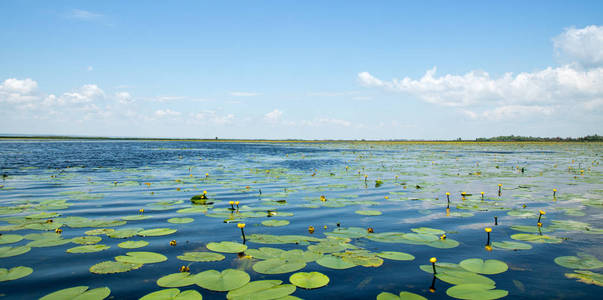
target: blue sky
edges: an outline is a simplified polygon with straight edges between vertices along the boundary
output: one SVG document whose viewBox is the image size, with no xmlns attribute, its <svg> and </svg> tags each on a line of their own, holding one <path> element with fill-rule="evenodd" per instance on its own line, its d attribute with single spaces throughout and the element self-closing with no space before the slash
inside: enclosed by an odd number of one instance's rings
<svg viewBox="0 0 603 300">
<path fill-rule="evenodd" d="M 501 135 L 574 136 L 603 132 L 603 1 L 414 1 L 212 1 L 145 2 L 129 1 L 0 1 L 0 133 L 165 137 L 278 138 L 333 139 L 403 139 L 470 138 Z"/>
</svg>

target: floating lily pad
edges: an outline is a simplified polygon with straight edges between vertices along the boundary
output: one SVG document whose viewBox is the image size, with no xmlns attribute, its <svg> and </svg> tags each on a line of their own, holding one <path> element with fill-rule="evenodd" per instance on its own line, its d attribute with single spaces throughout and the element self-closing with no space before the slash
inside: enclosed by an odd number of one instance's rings
<svg viewBox="0 0 603 300">
<path fill-rule="evenodd" d="M 186 261 L 203 262 L 220 261 L 226 258 L 225 257 L 225 256 L 217 253 L 209 252 L 187 252 L 177 257 L 178 259 Z"/>
<path fill-rule="evenodd" d="M 30 251 L 32 247 L 26 246 L 19 246 L 13 247 L 8 246 L 4 247 L 0 247 L 0 258 L 10 257 L 20 255 Z"/>
<path fill-rule="evenodd" d="M 486 300 L 491 299 L 496 299 L 504 297 L 508 295 L 508 291 L 504 290 L 495 290 L 494 285 L 474 284 L 460 284 L 447 289 L 446 294 L 451 297 L 459 299 L 482 299 Z"/>
<path fill-rule="evenodd" d="M 268 247 L 261 247 L 258 249 L 249 249 L 245 250 L 245 254 L 252 256 L 254 258 L 262 259 L 281 258 L 281 255 L 285 253 L 286 251 L 281 249 Z"/>
<path fill-rule="evenodd" d="M 422 227 L 418 228 L 413 228 L 410 230 L 416 233 L 431 234 L 440 235 L 445 234 L 445 231 L 438 229 L 431 228 L 425 227 Z"/>
<path fill-rule="evenodd" d="M 356 264 L 343 260 L 342 258 L 331 255 L 325 255 L 320 258 L 321 259 L 316 260 L 316 263 L 322 266 L 333 269 L 346 269 L 351 268 L 357 266 Z"/>
<path fill-rule="evenodd" d="M 144 237 L 149 236 L 163 236 L 171 234 L 176 232 L 177 231 L 176 229 L 164 228 L 156 228 L 154 229 L 144 230 L 137 233 L 137 235 Z"/>
<path fill-rule="evenodd" d="M 532 249 L 532 245 L 524 243 L 519 242 L 507 241 L 504 241 L 500 242 L 492 242 L 492 246 L 495 248 L 499 249 L 516 250 L 527 250 Z"/>
<path fill-rule="evenodd" d="M 180 272 L 176 273 L 173 273 L 162 277 L 157 280 L 157 285 L 161 287 L 169 287 L 169 288 L 189 286 L 195 284 L 196 277 L 188 272 Z"/>
<path fill-rule="evenodd" d="M 145 215 L 129 215 L 131 216 L 127 216 L 120 218 L 123 220 L 128 221 L 132 221 L 143 220 L 151 218 L 151 216 Z"/>
<path fill-rule="evenodd" d="M 55 238 L 51 238 L 49 239 L 45 239 L 35 240 L 30 242 L 25 246 L 32 247 L 50 247 L 62 245 L 72 242 L 71 241 L 70 239 Z"/>
<path fill-rule="evenodd" d="M 234 242 L 224 241 L 222 242 L 212 242 L 207 244 L 206 247 L 210 250 L 218 252 L 229 253 L 237 253 L 244 252 L 247 248 L 247 246 L 243 244 Z"/>
<path fill-rule="evenodd" d="M 266 220 L 261 222 L 261 224 L 265 226 L 274 227 L 286 226 L 287 225 L 291 223 L 287 220 Z"/>
<path fill-rule="evenodd" d="M 114 230 L 114 231 L 107 234 L 108 237 L 121 239 L 128 238 L 134 236 L 138 233 L 144 229 L 140 228 L 122 228 L 124 229 Z"/>
<path fill-rule="evenodd" d="M 368 216 L 375 216 L 382 215 L 382 212 L 377 210 L 359 210 L 355 211 L 356 214 Z"/>
<path fill-rule="evenodd" d="M 22 240 L 23 238 L 23 236 L 15 234 L 3 234 L 1 235 L 0 236 L 0 244 L 9 244 L 18 242 Z"/>
<path fill-rule="evenodd" d="M 104 234 L 107 235 L 115 231 L 115 229 L 109 228 L 98 228 L 100 229 L 95 229 L 86 231 L 85 234 L 90 235 L 100 235 Z"/>
<path fill-rule="evenodd" d="M 152 252 L 127 252 L 125 256 L 118 256 L 114 259 L 119 262 L 123 262 L 135 264 L 139 264 L 156 263 L 166 261 L 167 257 L 161 254 Z"/>
<path fill-rule="evenodd" d="M 451 271 L 453 270 L 448 271 L 440 272 L 438 268 L 436 268 L 437 272 L 436 277 L 441 280 L 448 283 L 457 285 L 462 284 L 475 284 L 490 285 L 494 286 L 495 282 L 489 278 L 475 273 L 464 271 Z"/>
<path fill-rule="evenodd" d="M 485 274 L 489 274 L 487 275 L 502 273 L 508 270 L 508 265 L 501 261 L 493 259 L 484 260 L 477 258 L 472 259 L 466 259 L 460 262 L 459 265 L 466 270 L 476 273 Z"/>
<path fill-rule="evenodd" d="M 393 260 L 398 260 L 403 261 L 414 260 L 415 258 L 414 256 L 403 252 L 389 251 L 382 251 L 384 252 L 376 253 L 377 256 L 388 259 Z"/>
<path fill-rule="evenodd" d="M 575 270 L 574 273 L 565 273 L 565 277 L 572 279 L 576 279 L 581 282 L 588 284 L 592 284 L 596 285 L 601 286 L 603 287 L 603 274 L 582 270 Z"/>
<path fill-rule="evenodd" d="M 7 281 L 9 281 L 19 279 L 25 277 L 29 275 L 33 272 L 33 269 L 29 267 L 21 266 L 17 266 L 19 267 L 14 267 L 10 269 L 2 268 L 0 268 L 0 282 Z"/>
<path fill-rule="evenodd" d="M 143 264 L 112 261 L 105 261 L 94 265 L 90 268 L 90 272 L 97 274 L 104 274 L 117 273 L 126 272 L 137 269 L 143 266 Z"/>
<path fill-rule="evenodd" d="M 232 269 L 227 269 L 220 272 L 216 270 L 211 270 L 205 271 L 195 275 L 196 279 L 196 284 L 203 288 L 214 291 L 228 291 L 236 289 L 242 287 L 250 281 L 250 276 L 246 272 L 238 270 Z"/>
<path fill-rule="evenodd" d="M 201 300 L 203 299 L 201 294 L 195 290 L 188 290 L 180 292 L 180 290 L 176 288 L 166 289 L 153 292 L 144 296 L 139 300 Z"/>
<path fill-rule="evenodd" d="M 512 239 L 530 242 L 537 243 L 552 243 L 554 244 L 561 243 L 563 240 L 559 238 L 552 236 L 536 234 L 527 234 L 519 233 L 521 234 L 515 234 L 511 235 Z"/>
<path fill-rule="evenodd" d="M 66 252 L 71 253 L 90 253 L 97 252 L 109 249 L 111 247 L 109 246 L 100 244 L 97 244 L 93 245 L 87 245 L 79 246 L 67 249 Z"/>
<path fill-rule="evenodd" d="M 95 244 L 101 241 L 102 239 L 101 237 L 95 236 L 84 236 L 80 237 L 76 237 L 71 239 L 71 242 L 78 244 L 84 245 L 88 245 Z"/>
<path fill-rule="evenodd" d="M 184 224 L 193 222 L 195 220 L 192 218 L 171 218 L 167 220 L 169 223 L 178 224 Z"/>
<path fill-rule="evenodd" d="M 377 295 L 377 300 L 426 300 L 428 299 L 424 297 L 414 293 L 404 291 L 399 293 L 399 296 L 388 292 L 383 292 Z"/>
<path fill-rule="evenodd" d="M 591 255 L 584 253 L 578 253 L 578 256 L 561 256 L 554 259 L 554 262 L 559 265 L 571 269 L 594 269 L 603 268 L 603 262 L 599 260 L 595 257 Z"/>
<path fill-rule="evenodd" d="M 325 275 L 319 272 L 299 272 L 290 276 L 289 280 L 293 284 L 298 287 L 308 289 L 312 289 L 319 288 L 325 286 L 330 282 L 329 278 Z"/>
<path fill-rule="evenodd" d="M 273 287 L 281 285 L 282 281 L 280 280 L 260 280 L 256 281 L 252 281 L 241 287 L 230 291 L 228 293 L 226 296 L 227 299 L 252 299 L 250 298 L 259 299 L 275 299 L 273 298 L 263 298 L 257 297 L 256 293 L 264 291 Z M 279 296 L 275 298 L 280 298 Z M 283 295 L 282 297 L 287 295 Z"/>
<path fill-rule="evenodd" d="M 128 249 L 132 249 L 144 247 L 150 244 L 146 241 L 126 241 L 118 244 L 118 247 Z"/>
<path fill-rule="evenodd" d="M 77 287 L 68 288 L 57 291 L 47 295 L 38 300 L 62 300 L 66 299 L 81 300 L 101 300 L 107 298 L 110 294 L 110 290 L 108 287 L 104 287 L 88 290 L 88 286 L 75 286 Z"/>
<path fill-rule="evenodd" d="M 292 261 L 278 258 L 269 259 L 255 263 L 252 268 L 258 273 L 265 274 L 281 274 L 293 272 L 302 269 L 306 266 L 306 262 L 296 260 Z"/>
</svg>

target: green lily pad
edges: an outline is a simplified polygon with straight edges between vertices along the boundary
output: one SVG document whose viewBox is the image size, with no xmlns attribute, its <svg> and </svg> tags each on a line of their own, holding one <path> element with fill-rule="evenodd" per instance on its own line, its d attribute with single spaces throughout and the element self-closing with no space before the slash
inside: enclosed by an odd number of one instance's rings
<svg viewBox="0 0 603 300">
<path fill-rule="evenodd" d="M 508 295 L 508 291 L 504 290 L 495 290 L 493 285 L 475 284 L 460 284 L 447 289 L 446 294 L 451 297 L 459 299 L 482 299 L 486 300 L 491 299 L 496 299 L 504 297 Z"/>
<path fill-rule="evenodd" d="M 176 232 L 177 231 L 176 229 L 164 228 L 156 228 L 154 229 L 144 230 L 137 233 L 137 235 L 144 237 L 149 236 L 163 236 L 171 234 Z"/>
<path fill-rule="evenodd" d="M 576 279 L 580 282 L 597 285 L 603 287 L 603 274 L 582 270 L 574 270 L 574 273 L 565 273 L 565 277 L 568 278 L 572 279 Z"/>
<path fill-rule="evenodd" d="M 377 210 L 359 210 L 355 211 L 356 214 L 368 216 L 375 216 L 382 215 L 382 212 Z"/>
<path fill-rule="evenodd" d="M 126 272 L 137 269 L 143 266 L 143 264 L 112 261 L 105 261 L 94 265 L 90 268 L 90 272 L 97 274 L 104 274 L 117 273 Z"/>
<path fill-rule="evenodd" d="M 118 244 L 118 247 L 128 249 L 134 249 L 144 247 L 150 244 L 146 241 L 126 241 Z"/>
<path fill-rule="evenodd" d="M 30 219 L 45 219 L 54 218 L 59 216 L 61 215 L 55 212 L 50 213 L 46 212 L 42 212 L 40 213 L 26 216 L 25 218 Z"/>
<path fill-rule="evenodd" d="M 426 300 L 428 299 L 424 297 L 414 293 L 408 292 L 402 291 L 404 292 L 400 292 L 399 296 L 388 292 L 383 292 L 377 295 L 377 300 Z"/>
<path fill-rule="evenodd" d="M 18 242 L 22 240 L 23 238 L 23 236 L 15 234 L 2 234 L 4 235 L 0 235 L 0 244 L 9 244 Z"/>
<path fill-rule="evenodd" d="M 209 252 L 187 252 L 177 257 L 178 259 L 186 261 L 203 262 L 220 261 L 225 259 L 225 256 L 217 253 Z"/>
<path fill-rule="evenodd" d="M 144 229 L 140 228 L 123 228 L 125 229 L 114 230 L 114 231 L 107 234 L 108 237 L 121 239 L 128 238 L 129 238 L 136 235 Z"/>
<path fill-rule="evenodd" d="M 25 277 L 29 275 L 33 272 L 33 269 L 29 267 L 21 266 L 17 266 L 19 267 L 14 267 L 10 269 L 2 268 L 0 268 L 0 282 L 7 281 L 9 281 L 19 279 Z"/>
<path fill-rule="evenodd" d="M 115 229 L 109 228 L 98 228 L 100 229 L 95 229 L 86 231 L 85 234 L 88 235 L 100 235 L 104 234 L 107 235 L 115 231 Z"/>
<path fill-rule="evenodd" d="M 403 252 L 389 251 L 385 251 L 375 254 L 380 257 L 392 260 L 398 260 L 403 261 L 414 260 L 415 258 L 414 256 Z"/>
<path fill-rule="evenodd" d="M 296 260 L 292 261 L 278 258 L 269 259 L 255 263 L 252 268 L 258 273 L 265 274 L 281 274 L 293 272 L 302 269 L 306 266 L 306 262 Z"/>
<path fill-rule="evenodd" d="M 201 287 L 209 290 L 216 291 L 228 291 L 236 289 L 242 287 L 250 281 L 250 276 L 246 272 L 238 270 L 232 269 L 227 269 L 220 272 L 216 270 L 211 270 L 205 271 L 195 275 L 196 279 L 196 284 Z"/>
<path fill-rule="evenodd" d="M 416 233 L 431 234 L 440 235 L 445 234 L 445 231 L 438 229 L 431 228 L 425 227 L 422 227 L 418 228 L 413 228 L 410 230 Z"/>
<path fill-rule="evenodd" d="M 249 249 L 245 250 L 245 254 L 252 256 L 253 258 L 264 259 L 281 258 L 281 255 L 285 253 L 286 251 L 281 249 L 268 247 L 261 247 L 257 249 Z"/>
<path fill-rule="evenodd" d="M 167 257 L 161 254 L 152 252 L 127 252 L 125 256 L 118 256 L 114 259 L 119 262 L 123 262 L 135 264 L 139 264 L 156 263 L 166 261 Z"/>
<path fill-rule="evenodd" d="M 132 221 L 143 220 L 151 218 L 151 216 L 145 215 L 131 215 L 129 216 L 125 216 L 120 218 L 123 220 L 128 221 Z"/>
<path fill-rule="evenodd" d="M 261 224 L 265 226 L 274 227 L 286 226 L 287 225 L 291 223 L 287 220 L 266 220 L 261 222 Z"/>
<path fill-rule="evenodd" d="M 583 253 L 578 253 L 578 256 L 561 256 L 554 259 L 554 262 L 559 265 L 571 269 L 594 269 L 603 268 L 603 262 L 599 260 L 595 257 L 591 255 Z"/>
<path fill-rule="evenodd" d="M 201 294 L 195 290 L 188 290 L 180 292 L 180 290 L 176 288 L 172 288 L 170 289 L 166 289 L 153 292 L 144 296 L 139 300 L 201 300 L 203 299 Z"/>
<path fill-rule="evenodd" d="M 502 273 L 508 270 L 508 265 L 502 261 L 491 259 L 487 260 L 483 260 L 478 258 L 472 259 L 466 259 L 460 262 L 459 265 L 466 270 L 476 273 L 485 274 L 489 274 L 487 275 Z"/>
<path fill-rule="evenodd" d="M 104 287 L 88 290 L 88 286 L 75 286 L 77 287 L 68 288 L 57 291 L 49 294 L 39 299 L 42 300 L 62 300 L 66 299 L 81 300 L 101 300 L 107 298 L 110 294 L 110 290 L 108 287 Z"/>
<path fill-rule="evenodd" d="M 356 264 L 343 260 L 342 258 L 331 255 L 325 255 L 320 258 L 321 259 L 316 260 L 316 263 L 324 267 L 325 267 L 333 269 L 346 269 L 351 268 L 357 266 Z"/>
<path fill-rule="evenodd" d="M 171 218 L 167 220 L 169 223 L 178 224 L 184 224 L 193 222 L 195 220 L 192 218 Z"/>
<path fill-rule="evenodd" d="M 247 248 L 247 246 L 243 244 L 234 242 L 224 241 L 222 242 L 212 242 L 207 244 L 206 247 L 210 250 L 217 252 L 230 253 L 237 253 L 244 252 Z"/>
<path fill-rule="evenodd" d="M 101 237 L 95 236 L 83 236 L 79 237 L 76 237 L 71 239 L 71 242 L 78 244 L 84 245 L 88 245 L 95 244 L 101 241 L 102 239 Z"/>
<path fill-rule="evenodd" d="M 98 252 L 109 249 L 111 247 L 106 245 L 100 244 L 96 244 L 94 245 L 87 245 L 79 246 L 67 249 L 66 252 L 71 253 L 89 253 Z"/>
<path fill-rule="evenodd" d="M 30 242 L 25 246 L 32 247 L 50 247 L 62 245 L 72 242 L 71 241 L 70 239 L 54 238 L 50 238 L 52 239 L 45 239 L 35 240 Z"/>
<path fill-rule="evenodd" d="M 527 250 L 532 249 L 532 245 L 524 243 L 519 242 L 507 241 L 504 241 L 500 242 L 492 242 L 492 246 L 495 248 L 499 249 L 516 250 Z"/>
<path fill-rule="evenodd" d="M 490 285 L 494 286 L 495 282 L 489 278 L 475 273 L 464 271 L 451 271 L 453 270 L 442 272 L 436 267 L 437 272 L 436 277 L 441 280 L 448 283 L 457 285 L 462 284 L 475 284 Z"/>
<path fill-rule="evenodd" d="M 32 247 L 26 246 L 19 246 L 13 247 L 8 246 L 4 247 L 0 247 L 0 258 L 10 257 L 20 255 L 30 251 Z"/>
<path fill-rule="evenodd" d="M 170 288 L 187 286 L 195 284 L 196 277 L 188 272 L 180 272 L 176 273 L 173 273 L 162 277 L 157 280 L 157 285 L 161 287 L 166 287 Z"/>
<path fill-rule="evenodd" d="M 511 239 L 524 241 L 536 243 L 551 243 L 555 244 L 560 243 L 564 240 L 553 236 L 542 235 L 538 234 L 533 234 L 521 233 L 519 234 L 515 234 L 511 235 Z"/>
<path fill-rule="evenodd" d="M 319 272 L 299 272 L 290 276 L 289 281 L 296 286 L 307 289 L 312 289 L 319 288 L 325 286 L 330 282 L 329 278 L 325 275 Z"/>
<path fill-rule="evenodd" d="M 296 288 L 292 285 L 281 285 L 282 281 L 280 280 L 260 280 L 256 281 L 252 281 L 241 287 L 233 290 L 229 291 L 225 298 L 230 299 L 275 299 L 279 298 L 284 297 L 294 292 Z M 293 287 L 291 290 L 291 286 Z"/>
</svg>

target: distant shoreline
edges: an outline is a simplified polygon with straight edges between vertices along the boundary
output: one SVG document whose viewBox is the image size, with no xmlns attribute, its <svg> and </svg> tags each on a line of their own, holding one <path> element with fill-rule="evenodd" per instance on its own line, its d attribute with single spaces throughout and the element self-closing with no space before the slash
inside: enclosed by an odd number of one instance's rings
<svg viewBox="0 0 603 300">
<path fill-rule="evenodd" d="M 360 140 L 333 140 L 329 139 L 319 140 L 291 139 L 206 139 L 184 138 L 151 138 L 129 137 L 92 137 L 70 136 L 32 136 L 6 135 L 0 137 L 0 141 L 13 140 L 91 140 L 114 141 L 177 141 L 200 142 L 221 142 L 244 143 L 378 143 L 385 144 L 390 143 L 394 144 L 399 143 L 573 143 L 594 143 L 603 142 L 603 136 L 594 135 L 576 138 L 549 138 L 529 137 L 511 136 L 487 138 L 479 138 L 471 140 L 464 140 L 460 139 L 452 140 Z"/>
</svg>

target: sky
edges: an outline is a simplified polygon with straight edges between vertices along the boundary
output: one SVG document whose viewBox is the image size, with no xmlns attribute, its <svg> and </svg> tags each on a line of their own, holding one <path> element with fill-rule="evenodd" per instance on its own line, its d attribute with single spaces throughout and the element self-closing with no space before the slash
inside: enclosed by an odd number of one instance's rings
<svg viewBox="0 0 603 300">
<path fill-rule="evenodd" d="M 561 137 L 603 134 L 603 1 L 211 1 L 20 1 L 0 0 L 0 134 L 68 135 L 125 137 L 311 139 L 467 139 L 505 135 Z"/>
</svg>

